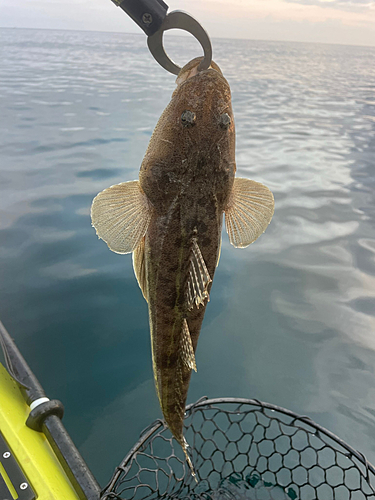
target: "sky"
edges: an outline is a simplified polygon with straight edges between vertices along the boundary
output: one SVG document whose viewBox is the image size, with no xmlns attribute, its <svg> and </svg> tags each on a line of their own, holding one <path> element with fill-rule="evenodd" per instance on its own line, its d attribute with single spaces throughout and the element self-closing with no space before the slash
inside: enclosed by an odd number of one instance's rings
<svg viewBox="0 0 375 500">
<path fill-rule="evenodd" d="M 334 43 L 338 44 L 375 46 L 375 0 L 165 0 L 171 10 L 185 10 L 199 20 L 211 37 L 308 42 Z M 108 0 L 0 0 L 0 27 L 38 28 L 85 30 L 143 33 L 138 26 L 133 23 L 121 9 Z"/>
</svg>

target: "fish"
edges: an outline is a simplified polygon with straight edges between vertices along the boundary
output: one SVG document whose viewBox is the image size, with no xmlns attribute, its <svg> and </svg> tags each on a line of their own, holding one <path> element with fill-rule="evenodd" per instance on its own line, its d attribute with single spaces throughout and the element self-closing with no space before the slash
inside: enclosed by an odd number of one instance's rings
<svg viewBox="0 0 375 500">
<path fill-rule="evenodd" d="M 182 448 L 193 475 L 195 474 L 187 449 L 188 445 L 182 433 L 186 401 L 192 370 L 197 371 L 195 357 L 199 335 L 221 250 L 223 214 L 230 243 L 237 248 L 247 247 L 265 231 L 274 213 L 274 199 L 271 191 L 261 183 L 244 178 L 235 178 L 235 130 L 230 88 L 218 65 L 213 61 L 207 70 L 197 71 L 202 58 L 195 58 L 182 68 L 176 80 L 177 87 L 154 130 L 140 168 L 139 180 L 124 182 L 107 188 L 94 198 L 91 209 L 92 224 L 99 238 L 104 240 L 112 251 L 121 254 L 132 253 L 133 268 L 142 293 L 148 304 L 153 371 L 157 395 L 164 418 L 171 432 Z"/>
</svg>

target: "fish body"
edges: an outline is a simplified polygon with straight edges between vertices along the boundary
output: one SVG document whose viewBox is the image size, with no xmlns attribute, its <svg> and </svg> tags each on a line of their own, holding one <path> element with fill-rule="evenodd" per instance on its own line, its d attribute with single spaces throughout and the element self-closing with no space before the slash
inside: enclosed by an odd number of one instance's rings
<svg viewBox="0 0 375 500">
<path fill-rule="evenodd" d="M 159 399 L 165 420 L 179 442 L 183 443 L 182 424 L 191 371 L 183 358 L 184 353 L 181 347 L 185 331 L 183 325 L 186 321 L 194 352 L 197 346 L 198 338 L 220 249 L 223 212 L 232 188 L 235 174 L 234 151 L 234 124 L 229 87 L 223 76 L 216 69 L 208 69 L 189 78 L 179 85 L 170 103 L 159 120 L 140 170 L 140 185 L 154 209 L 145 240 L 146 271 L 152 347 L 155 381 Z M 206 290 L 202 289 L 202 296 L 199 308 L 189 302 L 187 290 L 190 274 L 193 244 L 198 246 L 208 272 Z M 181 117 L 186 110 L 195 113 L 195 123 L 191 126 L 181 125 Z M 226 113 L 231 119 L 231 125 L 227 128 L 220 127 L 220 116 Z M 203 297 L 205 290 L 208 297 Z"/>
<path fill-rule="evenodd" d="M 196 370 L 195 353 L 212 282 L 220 254 L 223 214 L 226 213 L 226 226 L 231 243 L 238 247 L 247 246 L 264 232 L 273 215 L 273 195 L 264 185 L 245 179 L 235 179 L 235 134 L 230 89 L 218 66 L 214 62 L 208 70 L 198 72 L 197 68 L 200 62 L 199 58 L 192 61 L 182 69 L 177 79 L 177 86 L 154 131 L 140 169 L 139 180 L 120 184 L 106 189 L 94 199 L 91 212 L 93 225 L 99 237 L 105 240 L 112 250 L 119 253 L 133 252 L 133 265 L 138 282 L 148 303 L 154 378 L 161 409 L 171 431 L 186 453 L 186 443 L 183 436 L 183 423 L 186 400 L 192 369 Z"/>
</svg>

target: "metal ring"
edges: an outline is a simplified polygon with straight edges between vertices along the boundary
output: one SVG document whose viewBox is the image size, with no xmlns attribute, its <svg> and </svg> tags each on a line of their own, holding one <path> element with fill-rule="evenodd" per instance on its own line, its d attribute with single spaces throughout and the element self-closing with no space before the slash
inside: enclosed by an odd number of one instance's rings
<svg viewBox="0 0 375 500">
<path fill-rule="evenodd" d="M 170 29 L 182 29 L 192 34 L 202 46 L 204 53 L 204 57 L 198 68 L 199 72 L 209 68 L 212 60 L 212 48 L 210 39 L 207 33 L 199 23 L 199 22 L 188 14 L 182 11 L 173 11 L 167 15 L 158 31 L 152 35 L 148 37 L 147 41 L 150 52 L 156 60 L 163 68 L 172 73 L 178 75 L 181 69 L 181 68 L 172 61 L 166 53 L 163 44 L 163 32 Z"/>
</svg>

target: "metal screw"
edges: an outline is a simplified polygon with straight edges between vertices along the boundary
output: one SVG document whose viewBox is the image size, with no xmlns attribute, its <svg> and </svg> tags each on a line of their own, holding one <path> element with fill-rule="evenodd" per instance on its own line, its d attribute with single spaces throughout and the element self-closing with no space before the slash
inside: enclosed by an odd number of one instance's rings
<svg viewBox="0 0 375 500">
<path fill-rule="evenodd" d="M 27 489 L 28 485 L 26 482 L 20 484 L 20 489 L 23 490 Z"/>
<path fill-rule="evenodd" d="M 3 458 L 7 459 L 8 458 L 12 455 L 11 454 L 10 452 L 4 452 L 3 454 Z"/>
<path fill-rule="evenodd" d="M 149 25 L 152 23 L 153 19 L 151 14 L 149 13 L 144 13 L 142 17 L 142 20 L 144 24 Z"/>
</svg>

